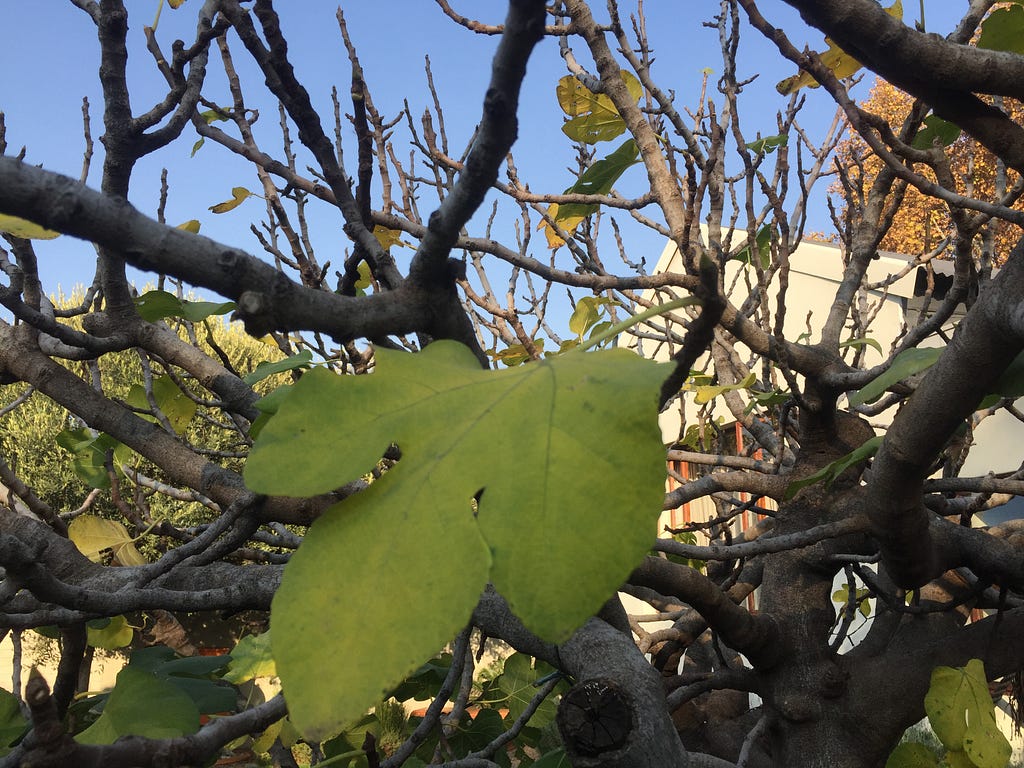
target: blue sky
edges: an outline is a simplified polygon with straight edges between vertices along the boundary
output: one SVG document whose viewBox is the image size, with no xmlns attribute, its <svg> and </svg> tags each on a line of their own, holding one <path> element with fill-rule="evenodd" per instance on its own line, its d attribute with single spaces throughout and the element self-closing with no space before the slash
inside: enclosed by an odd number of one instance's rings
<svg viewBox="0 0 1024 768">
<path fill-rule="evenodd" d="M 77 177 L 82 163 L 81 97 L 89 97 L 94 139 L 102 133 L 102 101 L 97 80 L 98 52 L 92 20 L 68 2 L 0 0 L 0 108 L 5 114 L 9 155 L 26 146 L 28 161 Z M 396 116 L 406 97 L 416 121 L 430 103 L 424 72 L 424 56 L 429 55 L 446 119 L 453 154 L 460 154 L 476 123 L 497 38 L 471 34 L 444 17 L 432 0 L 351 0 L 341 2 L 376 105 L 384 116 Z M 161 168 L 168 168 L 170 188 L 166 219 L 173 225 L 195 217 L 202 222 L 202 234 L 256 253 L 260 249 L 248 227 L 263 214 L 260 200 L 250 200 L 231 213 L 215 216 L 207 207 L 229 198 L 233 185 L 258 189 L 253 170 L 210 142 L 190 158 L 194 137 L 190 127 L 178 142 L 141 161 L 133 178 L 131 201 L 144 213 L 155 213 Z M 562 118 L 553 93 L 558 78 L 566 74 L 555 40 L 543 41 L 531 60 L 522 102 L 520 138 L 514 149 L 521 178 L 535 191 L 559 192 L 574 181 L 566 169 L 572 163 L 573 148 L 558 130 Z M 699 26 L 719 11 L 717 1 L 648 2 L 646 6 L 649 31 L 656 56 L 655 79 L 677 92 L 677 105 L 694 105 L 704 67 L 722 70 L 716 30 Z M 296 72 L 329 122 L 331 86 L 337 84 L 344 97 L 350 69 L 335 18 L 336 0 L 278 4 Z M 775 134 L 775 113 L 785 105 L 773 85 L 794 71 L 762 38 L 747 27 L 741 41 L 739 71 L 742 77 L 760 76 L 744 90 L 742 105 L 747 136 Z M 164 96 L 163 83 L 144 47 L 143 26 L 152 24 L 158 0 L 130 0 L 130 73 L 134 111 L 140 114 Z M 91 247 L 62 238 L 39 246 L 45 290 L 67 289 L 92 277 Z M 276 109 L 236 38 L 232 47 L 250 106 L 260 109 L 258 136 L 273 153 L 279 146 Z M 339 263 L 346 245 L 337 212 L 314 200 L 310 217 L 319 259 Z M 192 39 L 199 0 L 188 0 L 179 11 L 164 7 L 157 34 L 166 52 L 175 38 Z M 795 43 L 823 49 L 821 34 L 805 28 L 781 0 L 764 0 L 763 11 L 776 24 L 788 29 Z M 810 90 L 801 122 L 813 137 L 822 136 L 835 108 L 825 93 Z M 495 0 L 451 0 L 455 9 L 490 23 L 503 19 L 505 5 Z M 629 244 L 632 258 L 644 257 L 652 265 L 663 244 L 652 234 L 637 233 Z M 204 95 L 226 104 L 227 96 L 217 52 L 213 53 Z M 945 33 L 952 24 L 949 0 L 930 0 L 928 10 L 931 30 Z M 810 230 L 826 230 L 828 225 L 822 185 L 811 208 Z M 644 176 L 638 167 L 621 180 L 623 193 L 639 193 Z M 103 146 L 98 142 L 89 184 L 98 185 Z M 511 221 L 499 221 L 495 238 L 511 240 Z M 915 19 L 918 3 L 907 3 L 908 23 Z M 579 42 L 574 49 L 583 64 L 590 62 Z M 535 256 L 546 257 L 542 238 L 537 238 Z M 354 144 L 348 143 L 348 157 L 354 157 Z M 399 156 L 409 155 L 399 140 Z M 634 5 L 622 2 L 625 13 Z"/>
</svg>

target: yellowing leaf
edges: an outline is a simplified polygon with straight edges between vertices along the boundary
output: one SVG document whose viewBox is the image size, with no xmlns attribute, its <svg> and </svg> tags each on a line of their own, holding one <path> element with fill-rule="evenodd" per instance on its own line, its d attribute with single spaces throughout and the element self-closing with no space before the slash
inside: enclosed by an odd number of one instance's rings
<svg viewBox="0 0 1024 768">
<path fill-rule="evenodd" d="M 87 644 L 94 647 L 111 650 L 128 646 L 134 638 L 134 629 L 122 614 L 111 618 L 91 621 L 87 623 Z"/>
<path fill-rule="evenodd" d="M 212 206 L 208 209 L 213 213 L 218 214 L 224 213 L 232 210 L 242 203 L 246 199 L 253 194 L 244 187 L 234 187 L 232 190 L 232 199 Z"/>
<path fill-rule="evenodd" d="M 271 652 L 271 636 L 269 631 L 259 635 L 248 635 L 240 640 L 230 654 L 231 661 L 227 672 L 223 675 L 223 679 L 234 684 L 239 684 L 260 677 L 271 677 L 276 676 L 276 669 Z"/>
<path fill-rule="evenodd" d="M 199 233 L 201 226 L 200 222 L 196 219 L 192 219 L 177 225 L 177 229 L 183 230 L 195 234 Z"/>
<path fill-rule="evenodd" d="M 402 232 L 398 230 L 389 229 L 380 225 L 374 225 L 373 234 L 380 244 L 386 250 L 393 246 L 397 245 L 411 247 L 409 244 L 401 240 Z"/>
<path fill-rule="evenodd" d="M 556 89 L 556 97 L 564 112 L 571 117 L 562 127 L 563 132 L 573 140 L 591 144 L 612 139 L 622 134 L 625 130 L 625 124 L 608 96 L 604 94 L 596 94 L 571 75 L 560 79 Z M 632 73 L 622 69 L 621 75 L 631 96 L 638 101 L 642 95 L 643 87 Z"/>
<path fill-rule="evenodd" d="M 119 522 L 92 515 L 81 515 L 73 520 L 68 527 L 68 537 L 84 555 L 94 562 L 101 562 L 103 550 L 111 549 L 121 565 L 140 565 L 148 562 L 137 549 L 125 526 Z"/>
<path fill-rule="evenodd" d="M 584 220 L 585 216 L 575 216 L 564 218 L 559 218 L 559 204 L 553 203 L 549 207 L 547 212 L 549 216 L 558 223 L 559 227 L 571 235 L 579 225 Z M 543 230 L 547 241 L 548 247 L 552 249 L 557 249 L 565 245 L 565 240 L 560 237 L 555 229 L 546 220 L 542 219 L 539 223 L 537 229 Z"/>
<path fill-rule="evenodd" d="M 962 750 L 973 765 L 983 768 L 1004 768 L 1011 755 L 1011 746 L 995 723 L 993 703 L 989 691 L 983 663 L 978 659 L 971 659 L 965 667 L 955 668 L 939 666 L 933 671 L 929 690 L 925 698 L 925 709 L 933 730 L 950 752 Z"/>
<path fill-rule="evenodd" d="M 153 399 L 176 433 L 183 434 L 197 411 L 197 403 L 186 395 L 170 376 L 160 376 L 153 379 L 152 387 Z M 151 406 L 143 385 L 135 384 L 130 390 L 125 402 L 133 407 L 142 410 L 149 410 Z M 143 414 L 143 418 L 158 423 L 157 417 Z"/>
<path fill-rule="evenodd" d="M 177 9 L 187 1 L 185 0 L 168 0 L 169 4 L 172 9 Z"/>
<path fill-rule="evenodd" d="M 54 239 L 61 234 L 55 231 L 46 229 L 30 221 L 17 217 L 4 214 L 0 214 L 0 231 L 24 239 Z"/>
<path fill-rule="evenodd" d="M 575 77 L 570 75 L 561 78 L 556 88 L 556 96 L 561 107 L 570 117 L 576 117 L 594 111 L 598 103 L 606 105 L 598 108 L 615 110 L 607 96 L 603 94 L 595 94 Z M 639 100 L 643 93 L 643 87 L 632 73 L 626 70 L 619 71 L 631 95 L 635 100 Z"/>
<path fill-rule="evenodd" d="M 939 764 L 933 752 L 923 744 L 912 742 L 903 742 L 891 754 L 886 763 L 884 768 L 938 768 Z"/>
<path fill-rule="evenodd" d="M 357 268 L 359 276 L 353 287 L 358 291 L 364 291 L 372 285 L 373 279 L 372 271 L 369 266 L 365 261 L 361 261 L 358 265 Z"/>
<path fill-rule="evenodd" d="M 827 50 L 818 54 L 822 64 L 834 73 L 836 78 L 841 80 L 851 76 L 862 67 L 861 63 L 841 49 L 834 41 L 826 37 L 825 41 L 829 46 Z M 780 81 L 776 87 L 780 94 L 789 95 L 804 87 L 817 88 L 820 84 L 810 73 L 802 71 L 798 74 Z M 902 19 L 903 15 L 902 0 L 896 0 L 892 5 L 885 10 L 888 14 L 898 19 Z"/>
<path fill-rule="evenodd" d="M 561 642 L 608 599 L 650 548 L 663 497 L 664 452 L 657 423 L 657 404 L 664 368 L 623 349 L 567 354 L 500 371 L 482 370 L 470 349 L 451 341 L 436 341 L 418 355 L 378 349 L 376 371 L 370 376 L 340 376 L 323 369 L 310 370 L 300 379 L 261 432 L 245 466 L 245 482 L 256 492 L 306 497 L 332 489 L 371 470 L 391 443 L 400 446 L 402 460 L 365 490 L 329 509 L 310 530 L 288 565 L 272 606 L 273 653 L 293 721 L 305 736 L 320 740 L 352 722 L 464 628 L 485 585 L 492 582 L 527 628 L 551 642 Z M 438 552 L 459 568 L 436 568 Z"/>
</svg>

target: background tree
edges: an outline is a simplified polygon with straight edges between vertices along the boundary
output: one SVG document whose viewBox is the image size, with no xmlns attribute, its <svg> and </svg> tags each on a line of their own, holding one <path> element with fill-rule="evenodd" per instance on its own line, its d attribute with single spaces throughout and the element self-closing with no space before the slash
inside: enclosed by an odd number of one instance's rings
<svg viewBox="0 0 1024 768">
<path fill-rule="evenodd" d="M 924 193 L 912 185 L 901 181 L 899 206 L 893 206 L 893 222 L 880 244 L 881 249 L 904 254 L 924 254 L 947 249 L 955 233 L 947 205 L 940 200 Z M 1018 177 L 990 151 L 952 124 L 946 124 L 938 140 L 947 147 L 950 174 L 961 194 L 985 200 L 1000 199 Z M 834 182 L 832 189 L 844 198 L 864 197 L 884 163 L 854 130 L 837 147 L 837 173 L 842 177 Z M 914 105 L 914 98 L 884 80 L 877 78 L 861 107 L 881 118 L 895 131 L 906 121 Z M 995 218 L 983 231 L 990 240 L 985 247 L 993 254 L 1007 254 L 1018 239 L 1015 224 Z M 911 143 L 918 148 L 928 148 L 936 138 L 936 131 L 925 126 Z M 1019 120 L 1020 110 L 1011 100 L 1000 99 L 1001 103 Z M 936 176 L 924 165 L 919 171 L 933 183 Z"/>
<path fill-rule="evenodd" d="M 722 74 L 702 77 L 692 102 L 655 57 L 658 32 L 677 46 L 692 18 L 650 25 L 643 8 L 513 0 L 502 25 L 466 18 L 441 0 L 437 7 L 459 27 L 496 40 L 481 116 L 466 150 L 451 147 L 439 96 L 424 116 L 380 112 L 341 13 L 337 16 L 352 75 L 345 107 L 336 95 L 332 126 L 314 108 L 271 0 L 207 0 L 197 9 L 195 38 L 166 48 L 151 27 L 143 35 L 166 90 L 129 93 L 127 7 L 119 0 L 76 1 L 100 46 L 104 152 L 98 190 L 88 186 L 91 139 L 80 181 L 47 171 L 19 157 L 0 157 L 0 206 L 5 234 L 0 370 L 7 385 L 29 385 L 86 425 L 74 447 L 110 475 L 132 453 L 159 469 L 165 504 L 201 502 L 214 515 L 191 531 L 145 528 L 146 493 L 116 505 L 126 533 L 90 559 L 57 494 L 39 504 L 24 484 L 7 483 L 35 517 L 0 509 L 4 628 L 60 627 L 61 663 L 53 686 L 35 676 L 5 706 L 6 765 L 188 765 L 204 763 L 241 737 L 285 766 L 304 756 L 377 765 L 503 765 L 515 760 L 586 766 L 883 766 L 903 731 L 948 691 L 972 691 L 970 711 L 937 718 L 952 761 L 1003 765 L 1008 747 L 989 731 L 987 687 L 1024 667 L 1022 524 L 972 528 L 972 514 L 1022 491 L 1019 473 L 963 477 L 964 429 L 1000 413 L 1017 418 L 1024 249 L 998 250 L 991 222 L 1022 223 L 1019 180 L 985 200 L 958 183 L 942 142 L 913 146 L 929 111 L 966 131 L 1010 170 L 1024 169 L 1024 129 L 990 100 L 1022 97 L 1024 56 L 984 35 L 1021 40 L 1020 14 L 984 17 L 993 3 L 974 0 L 947 39 L 922 33 L 872 0 L 786 0 L 834 44 L 822 57 L 793 45 L 807 30 L 766 20 L 755 0 L 723 0 L 710 21 L 722 44 Z M 858 311 L 869 268 L 904 199 L 904 184 L 945 202 L 952 225 L 953 284 L 874 367 L 865 364 L 871 314 Z M 161 202 L 152 218 L 126 202 L 141 161 L 179 143 L 200 151 L 227 150 L 251 162 L 267 212 L 254 231 L 261 257 L 166 223 Z M 841 232 L 843 273 L 827 314 L 806 336 L 786 325 L 791 256 L 800 243 L 813 188 L 830 167 L 845 118 L 884 163 L 846 207 Z M 271 633 L 241 641 L 228 659 L 179 658 L 160 646 L 135 654 L 102 706 L 73 702 L 89 643 L 110 642 L 124 613 L 271 610 Z M 666 451 L 656 427 L 658 411 L 709 385 L 743 433 L 752 455 L 701 457 L 713 471 L 664 494 Z M 560 108 L 577 178 L 539 193 L 511 152 L 548 151 L 553 126 L 517 122 L 526 68 L 544 38 L 556 41 L 569 74 L 545 85 Z M 173 329 L 175 316 L 197 324 L 212 311 L 232 311 L 253 337 L 272 336 L 298 381 L 263 397 L 229 355 Z M 67 313 L 52 310 L 41 282 L 36 238 L 56 232 L 87 240 L 97 248 L 95 295 Z M 754 86 L 738 52 L 748 24 L 811 77 L 789 81 L 770 129 L 743 127 Z M 840 80 L 857 61 L 918 99 L 897 131 L 855 102 Z M 707 545 L 654 536 L 658 510 L 709 496 L 719 505 Z M 137 404 L 105 388 L 98 360 L 131 350 L 167 377 L 161 389 L 145 375 Z M 237 439 L 242 458 L 198 443 L 171 418 L 183 395 Z M 175 294 L 138 296 L 126 276 L 128 266 L 225 298 L 231 305 L 191 305 Z M 323 203 L 342 225 L 348 247 L 334 271 L 309 239 L 314 207 Z M 680 268 L 651 276 L 628 244 L 649 229 L 678 250 Z M 838 105 L 837 119 L 815 139 L 801 120 L 804 85 L 816 80 Z M 492 682 L 473 688 L 473 670 L 490 637 L 517 650 Z M 229 687 L 275 670 L 286 693 L 254 706 Z M 280 134 L 267 138 L 249 94 L 261 79 L 280 112 Z M 647 601 L 671 627 L 652 633 L 615 598 L 617 588 Z M 727 524 L 751 508 L 741 494 L 777 501 L 768 518 L 738 538 Z M 872 624 L 857 646 L 841 654 L 852 613 L 873 597 Z M 644 351 L 669 351 L 661 366 L 607 345 L 627 329 Z M 421 719 L 405 722 L 391 701 L 431 697 Z M 553 307 L 563 287 L 574 299 L 566 334 Z M 230 213 L 255 193 L 240 185 L 213 213 Z M 206 82 L 212 51 L 226 74 L 222 92 Z M 128 557 L 138 537 L 150 539 L 155 559 Z M 868 420 L 893 407 L 891 426 L 875 429 Z M 847 580 L 845 608 L 833 600 L 839 574 Z M 942 333 L 955 311 L 964 314 L 948 343 Z M 200 728 L 200 715 L 228 712 Z"/>
</svg>

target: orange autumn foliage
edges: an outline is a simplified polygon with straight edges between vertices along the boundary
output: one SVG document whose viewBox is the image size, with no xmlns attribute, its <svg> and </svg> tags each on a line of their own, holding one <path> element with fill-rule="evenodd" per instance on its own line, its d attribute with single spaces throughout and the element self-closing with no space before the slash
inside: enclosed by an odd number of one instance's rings
<svg viewBox="0 0 1024 768">
<path fill-rule="evenodd" d="M 904 200 L 895 215 L 893 225 L 880 244 L 882 249 L 907 254 L 920 254 L 935 248 L 945 236 L 954 233 L 947 203 L 922 193 L 914 187 L 908 185 Z M 986 201 L 995 201 L 997 166 L 994 156 L 976 141 L 963 133 L 945 149 L 958 194 Z M 850 135 L 837 147 L 837 162 L 846 168 L 855 189 L 863 189 L 866 194 L 882 164 L 881 159 L 873 153 L 859 135 L 850 130 Z M 880 116 L 897 132 L 911 108 L 912 98 L 886 81 L 878 79 L 861 106 L 866 110 Z M 1003 261 L 1020 236 L 1019 227 L 1004 221 L 994 221 L 996 261 Z M 1024 105 L 1008 100 L 1005 106 L 1019 123 L 1024 116 Z M 934 182 L 935 177 L 930 168 L 918 164 L 914 170 Z M 844 195 L 842 186 L 837 180 L 831 188 L 832 192 Z M 1011 186 L 1017 177 L 1013 171 L 1008 171 L 1006 185 Z M 1013 207 L 1024 210 L 1024 202 L 1018 201 Z M 860 166 L 854 161 L 860 157 Z"/>
</svg>

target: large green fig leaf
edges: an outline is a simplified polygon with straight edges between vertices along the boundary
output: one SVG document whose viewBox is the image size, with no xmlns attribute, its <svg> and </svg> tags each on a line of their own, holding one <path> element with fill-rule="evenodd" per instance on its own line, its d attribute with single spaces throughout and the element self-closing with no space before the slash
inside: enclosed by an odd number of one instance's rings
<svg viewBox="0 0 1024 768">
<path fill-rule="evenodd" d="M 1004 768 L 1011 757 L 1011 746 L 996 724 L 993 705 L 982 660 L 972 658 L 965 667 L 954 668 L 941 666 L 932 671 L 930 687 L 925 699 L 925 707 L 932 729 L 951 753 L 962 750 L 973 765 L 983 768 Z"/>
<path fill-rule="evenodd" d="M 499 372 L 482 370 L 472 352 L 457 343 L 439 340 L 417 355 L 378 349 L 376 372 L 368 376 L 338 376 L 321 369 L 306 373 L 259 435 L 244 471 L 248 486 L 259 493 L 305 496 L 329 491 L 371 470 L 391 443 L 399 446 L 403 458 L 365 491 L 331 509 L 313 526 L 287 568 L 272 607 L 273 651 L 293 721 L 307 737 L 322 738 L 357 718 L 447 642 L 467 622 L 484 586 L 491 581 L 528 628 L 548 641 L 563 641 L 614 592 L 651 546 L 663 495 L 664 453 L 657 424 L 657 399 L 663 368 L 622 349 L 590 353 L 575 352 Z"/>
<path fill-rule="evenodd" d="M 118 673 L 114 688 L 100 718 L 87 729 L 76 736 L 78 742 L 86 744 L 109 744 L 125 734 L 153 738 L 169 738 L 193 733 L 199 728 L 200 714 L 192 700 L 175 686 L 150 672 L 134 668 L 130 664 Z"/>
</svg>

